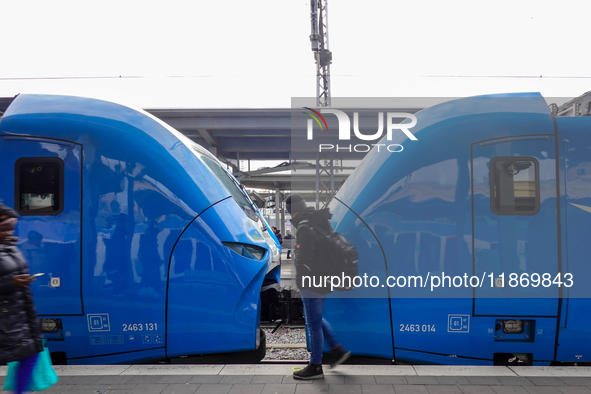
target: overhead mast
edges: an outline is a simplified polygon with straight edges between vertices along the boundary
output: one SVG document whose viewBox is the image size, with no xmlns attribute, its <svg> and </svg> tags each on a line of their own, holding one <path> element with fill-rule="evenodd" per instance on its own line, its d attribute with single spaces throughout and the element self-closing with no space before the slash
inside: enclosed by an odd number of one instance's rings
<svg viewBox="0 0 591 394">
<path fill-rule="evenodd" d="M 327 0 L 311 0 L 311 33 L 310 38 L 312 49 L 317 67 L 317 73 L 316 94 L 318 107 L 331 107 L 330 79 L 330 65 L 332 61 L 332 54 L 329 49 L 328 29 Z"/>
<path fill-rule="evenodd" d="M 311 33 L 310 37 L 311 45 L 317 67 L 317 78 L 316 87 L 317 107 L 331 107 L 330 77 L 330 65 L 332 61 L 332 54 L 329 49 L 328 26 L 327 0 L 311 0 Z M 321 192 L 320 187 L 322 186 L 322 194 L 325 195 L 324 201 L 324 205 L 326 205 L 335 191 L 333 158 L 331 157 L 324 161 L 324 165 L 321 164 L 320 154 L 317 152 L 316 163 L 316 175 L 315 206 L 318 210 L 321 200 Z M 330 179 L 329 185 L 326 185 L 320 178 L 321 173 L 325 173 L 329 175 Z"/>
</svg>

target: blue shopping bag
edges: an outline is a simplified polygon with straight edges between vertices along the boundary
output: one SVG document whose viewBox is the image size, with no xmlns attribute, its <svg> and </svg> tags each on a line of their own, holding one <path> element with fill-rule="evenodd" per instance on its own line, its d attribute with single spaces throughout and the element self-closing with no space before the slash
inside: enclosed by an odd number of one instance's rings
<svg viewBox="0 0 591 394">
<path fill-rule="evenodd" d="M 29 385 L 26 389 L 26 391 L 42 391 L 54 385 L 59 379 L 52 366 L 50 354 L 48 348 L 44 347 L 42 352 L 39 353 L 36 363 L 33 369 L 31 380 Z M 20 362 L 17 361 L 8 363 L 8 370 L 4 386 L 4 390 L 11 391 L 17 391 L 17 372 Z"/>
</svg>

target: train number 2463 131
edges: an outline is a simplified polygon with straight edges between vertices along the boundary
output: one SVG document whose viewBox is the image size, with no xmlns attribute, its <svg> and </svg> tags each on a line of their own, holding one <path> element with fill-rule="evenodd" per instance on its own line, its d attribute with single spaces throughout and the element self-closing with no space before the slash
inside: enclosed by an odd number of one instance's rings
<svg viewBox="0 0 591 394">
<path fill-rule="evenodd" d="M 123 331 L 155 331 L 159 328 L 157 328 L 157 323 L 138 323 L 136 324 L 123 324 Z"/>
</svg>

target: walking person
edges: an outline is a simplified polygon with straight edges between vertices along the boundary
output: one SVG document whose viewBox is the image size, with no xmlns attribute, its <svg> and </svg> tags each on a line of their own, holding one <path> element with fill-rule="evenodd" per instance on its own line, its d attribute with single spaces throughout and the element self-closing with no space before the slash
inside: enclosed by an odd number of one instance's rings
<svg viewBox="0 0 591 394">
<path fill-rule="evenodd" d="M 290 259 L 291 252 L 292 246 L 292 242 L 293 237 L 290 230 L 286 230 L 286 234 L 284 238 L 284 242 L 285 240 L 289 241 L 287 243 L 288 250 L 287 248 L 287 259 Z"/>
<path fill-rule="evenodd" d="M 281 233 L 277 228 L 276 226 L 272 226 L 272 230 L 278 241 L 281 246 L 283 242 L 283 241 Z"/>
<path fill-rule="evenodd" d="M 0 204 L 0 363 L 4 364 L 13 361 L 21 361 L 16 375 L 17 383 L 17 393 L 21 394 L 26 391 L 31 381 L 32 373 L 39 354 L 43 349 L 39 323 L 35 309 L 30 284 L 35 278 L 30 276 L 27 264 L 22 254 L 16 246 L 16 239 L 13 235 L 15 226 L 17 222 L 17 215 L 12 209 Z"/>
<path fill-rule="evenodd" d="M 329 355 L 331 367 L 333 368 L 345 361 L 351 354 L 339 344 L 328 321 L 322 317 L 324 303 L 326 295 L 330 292 L 330 288 L 311 288 L 304 286 L 302 279 L 303 275 L 312 277 L 317 274 L 327 259 L 327 251 L 322 247 L 320 234 L 314 232 L 312 226 L 317 226 L 326 232 L 331 232 L 332 228 L 329 221 L 331 214 L 328 209 L 317 210 L 307 206 L 302 196 L 298 194 L 292 194 L 285 201 L 287 210 L 291 215 L 291 223 L 297 228 L 294 264 L 296 271 L 296 278 L 304 306 L 304 313 L 307 329 L 310 336 L 311 355 L 309 364 L 303 370 L 293 372 L 293 377 L 297 379 L 318 379 L 324 377 L 322 366 L 322 352 L 325 339 L 330 349 Z"/>
</svg>

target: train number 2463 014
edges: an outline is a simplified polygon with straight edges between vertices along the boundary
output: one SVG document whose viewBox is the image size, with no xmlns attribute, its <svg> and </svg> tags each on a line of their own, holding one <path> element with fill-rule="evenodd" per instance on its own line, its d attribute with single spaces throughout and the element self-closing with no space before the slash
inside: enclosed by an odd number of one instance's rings
<svg viewBox="0 0 591 394">
<path fill-rule="evenodd" d="M 425 324 L 419 325 L 421 324 L 400 324 L 400 331 L 403 332 L 436 332 L 435 325 Z"/>
</svg>

